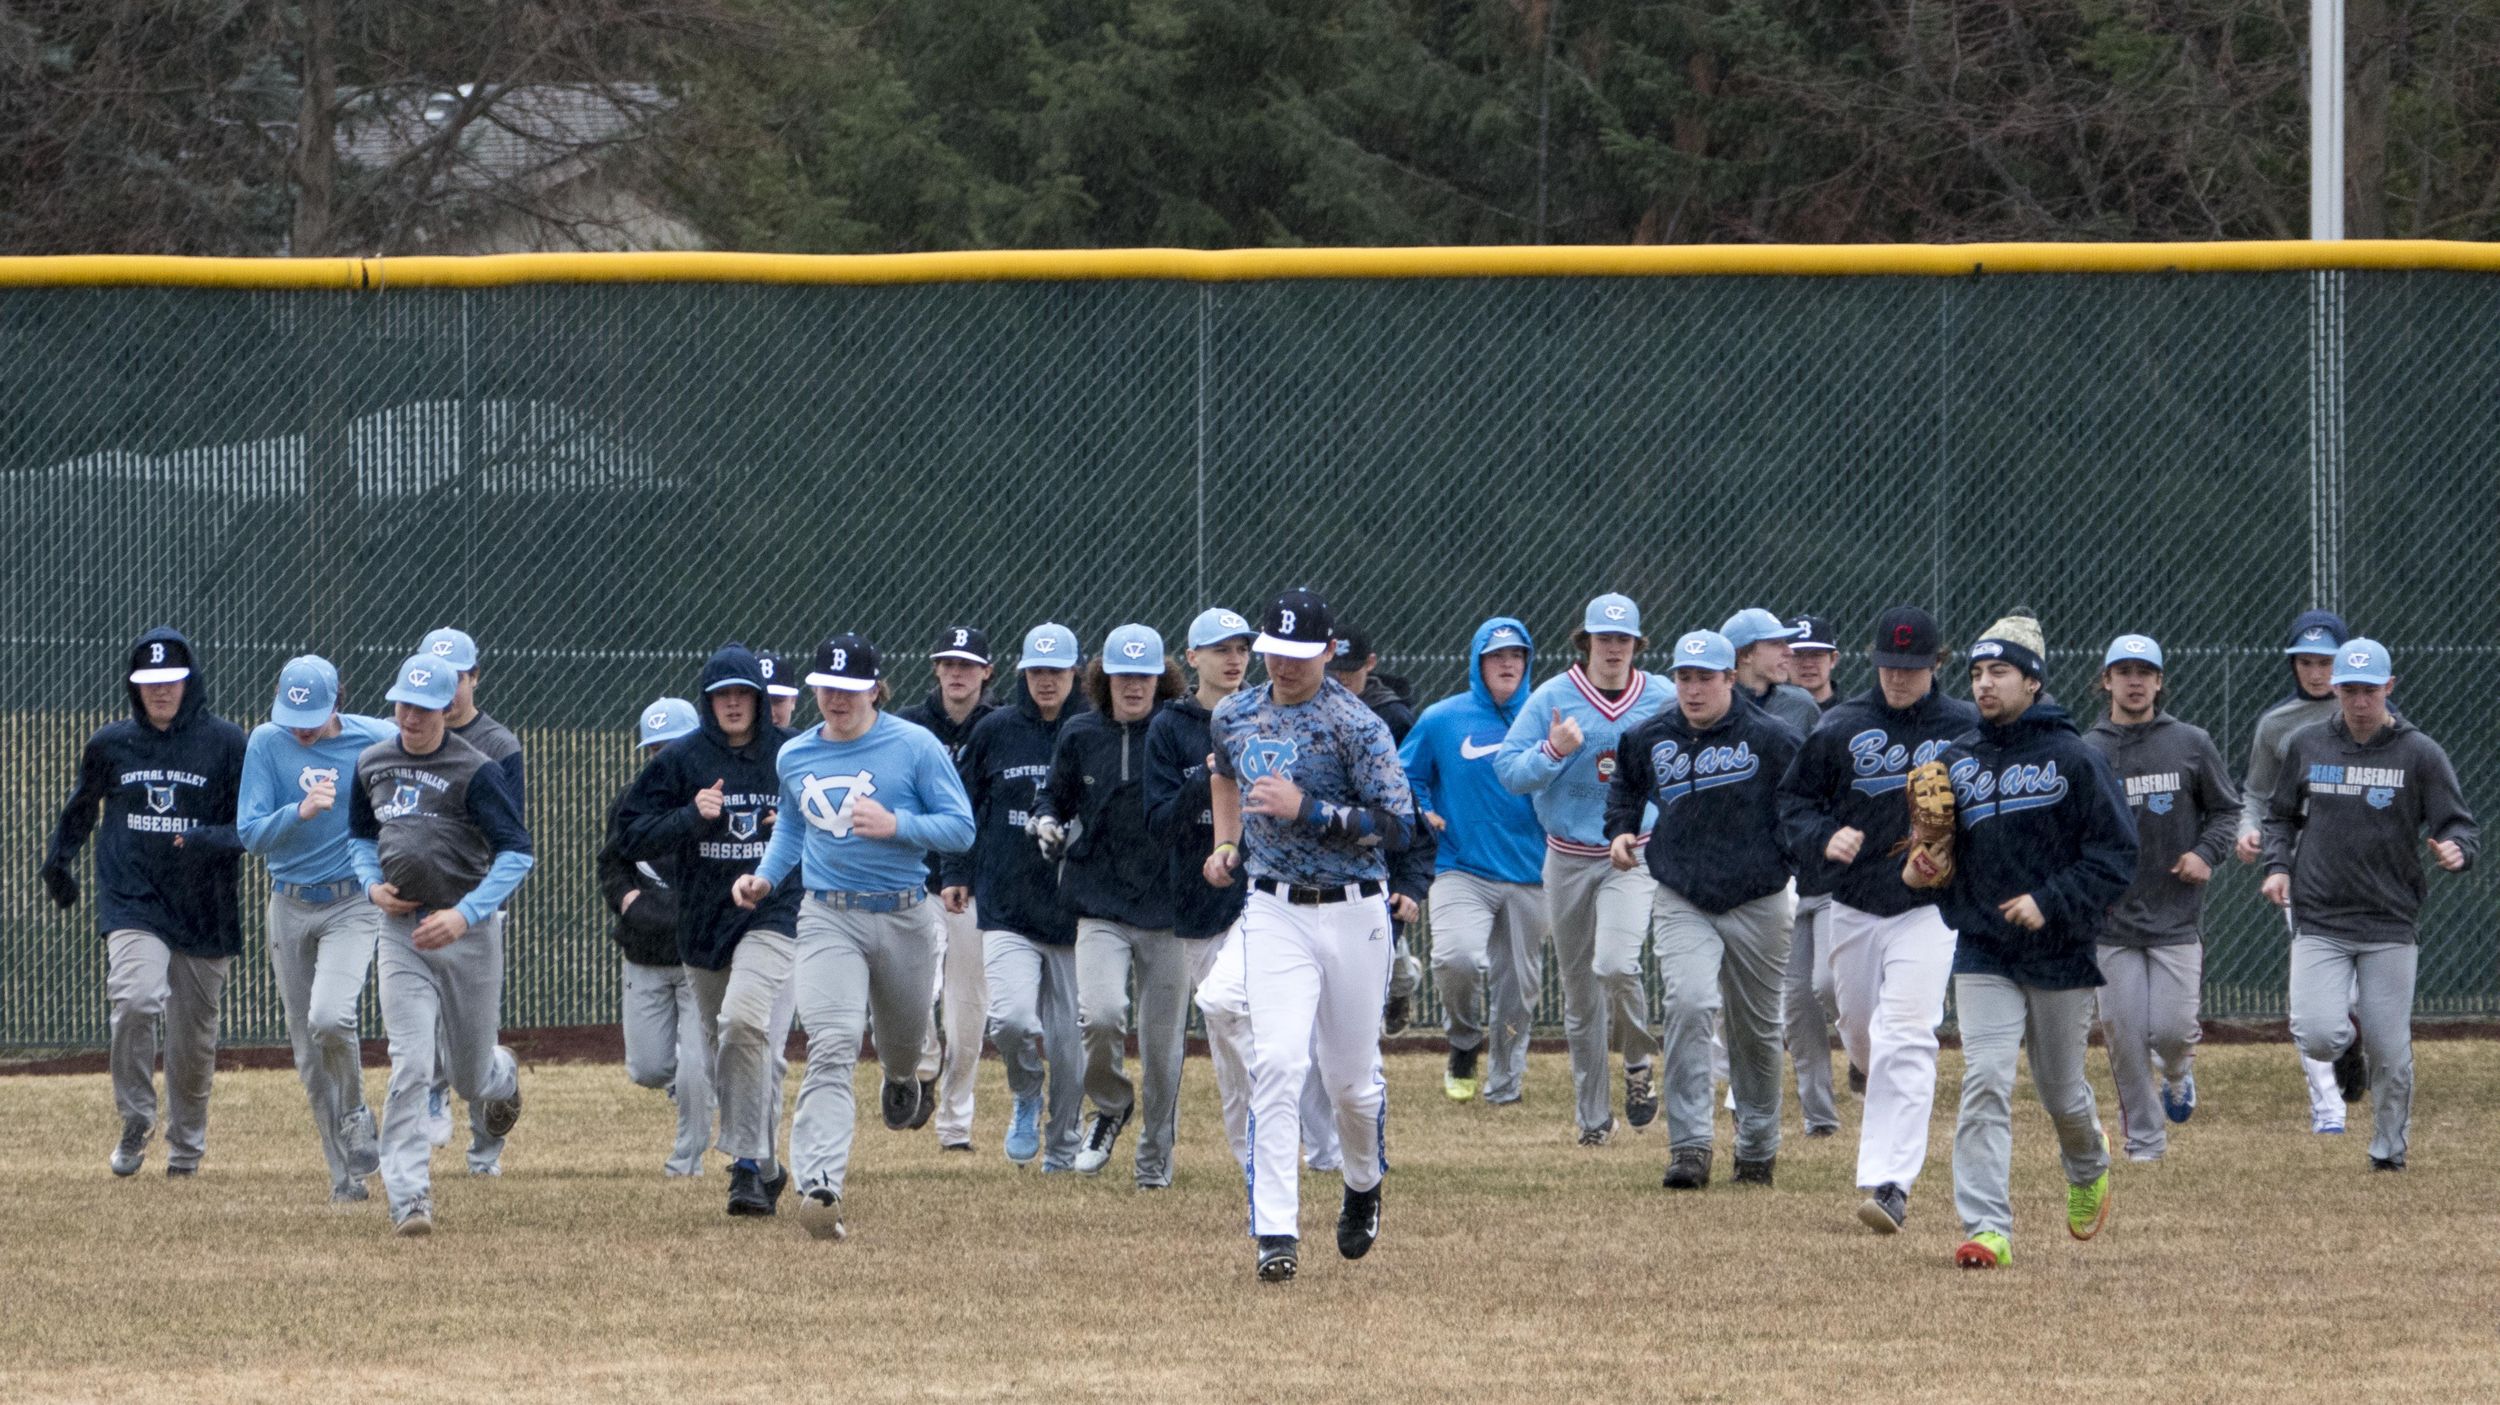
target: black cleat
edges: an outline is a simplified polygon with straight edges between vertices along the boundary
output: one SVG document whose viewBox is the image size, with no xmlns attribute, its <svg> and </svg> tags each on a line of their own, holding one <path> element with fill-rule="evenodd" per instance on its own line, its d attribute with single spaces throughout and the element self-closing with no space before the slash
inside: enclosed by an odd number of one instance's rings
<svg viewBox="0 0 2500 1405">
<path fill-rule="evenodd" d="M 776 1197 L 767 1193 L 759 1172 L 751 1166 L 732 1164 L 726 1214 L 734 1217 L 769 1217 L 777 1214 Z M 786 1185 L 786 1173 L 778 1178 Z"/>
<path fill-rule="evenodd" d="M 1738 1157 L 1734 1160 L 1733 1184 L 1773 1187 L 1776 1159 L 1774 1155 L 1757 1161 Z"/>
<path fill-rule="evenodd" d="M 1578 1134 L 1577 1145 L 1586 1148 L 1599 1148 L 1608 1145 L 1614 1136 L 1617 1126 L 1617 1120 L 1610 1115 L 1603 1124 L 1593 1129 L 1584 1129 Z"/>
<path fill-rule="evenodd" d="M 1393 1036 L 1403 1033 L 1411 1024 L 1413 999 L 1408 995 L 1392 995 L 1386 1000 L 1383 1012 L 1382 1031 L 1385 1036 Z"/>
<path fill-rule="evenodd" d="M 1887 1235 L 1899 1232 L 1906 1220 L 1907 1192 L 1896 1183 L 1886 1182 L 1873 1189 L 1858 1209 L 1858 1218 L 1874 1232 Z"/>
<path fill-rule="evenodd" d="M 2401 1158 L 2389 1158 L 2371 1157 L 2371 1168 L 2372 1172 L 2400 1172 L 2406 1169 L 2406 1162 Z"/>
<path fill-rule="evenodd" d="M 1292 1281 L 1298 1269 L 1298 1239 L 1289 1235 L 1263 1235 L 1258 1237 L 1257 1276 L 1261 1282 L 1280 1283 Z"/>
<path fill-rule="evenodd" d="M 924 1079 L 919 1081 L 920 1106 L 907 1125 L 909 1130 L 918 1130 L 926 1126 L 932 1117 L 938 1102 L 937 1079 Z"/>
<path fill-rule="evenodd" d="M 1866 1075 L 1862 1069 L 1853 1063 L 1848 1067 L 1847 1084 L 1850 1093 L 1863 1095 L 1866 1089 Z"/>
<path fill-rule="evenodd" d="M 183 1179 L 196 1177 L 198 1173 L 196 1165 L 173 1165 L 169 1164 L 164 1172 L 169 1179 Z"/>
<path fill-rule="evenodd" d="M 886 1080 L 883 1085 L 881 1108 L 885 1125 L 892 1130 L 905 1130 L 920 1124 L 914 1120 L 921 1117 L 923 1084 L 916 1080 L 907 1078 L 902 1080 Z"/>
<path fill-rule="evenodd" d="M 1659 1108 L 1655 1079 L 1656 1061 L 1625 1067 L 1625 1121 L 1636 1131 L 1645 1130 L 1656 1118 Z"/>
<path fill-rule="evenodd" d="M 1662 1181 L 1663 1187 L 1673 1190 L 1700 1190 L 1707 1187 L 1711 1173 L 1713 1154 L 1709 1148 L 1690 1147 L 1674 1149 Z"/>
<path fill-rule="evenodd" d="M 2357 1037 L 2333 1062 L 2333 1070 L 2342 1099 L 2348 1104 L 2358 1103 L 2369 1096 L 2369 1076 L 2366 1060 Z"/>
<path fill-rule="evenodd" d="M 1360 1259 L 1370 1251 L 1378 1237 L 1382 1194 L 1380 1184 L 1367 1191 L 1357 1191 L 1349 1187 L 1345 1191 L 1336 1231 L 1338 1247 L 1343 1258 L 1350 1260 Z"/>
</svg>

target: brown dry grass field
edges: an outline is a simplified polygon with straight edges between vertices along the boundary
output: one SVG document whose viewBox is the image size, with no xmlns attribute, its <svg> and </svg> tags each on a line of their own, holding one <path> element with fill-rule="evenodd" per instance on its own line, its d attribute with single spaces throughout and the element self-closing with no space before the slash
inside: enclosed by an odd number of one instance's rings
<svg viewBox="0 0 2500 1405">
<path fill-rule="evenodd" d="M 1849 1184 L 1855 1133 L 1812 1143 L 1790 1133 L 1776 1190 L 1667 1194 L 1660 1129 L 1591 1152 L 1571 1145 L 1564 1060 L 1537 1055 L 1524 1104 L 1500 1109 L 1443 1101 L 1435 1055 L 1391 1059 L 1391 1176 L 1380 1247 L 1359 1265 L 1333 1255 L 1334 1178 L 1305 1177 L 1305 1272 L 1284 1288 L 1253 1282 L 1238 1177 L 1225 1167 L 1207 1062 L 1189 1061 L 1177 1187 L 1157 1196 L 1130 1190 L 1121 1160 L 1099 1181 L 1019 1173 L 997 1154 L 1007 1102 L 996 1063 L 985 1066 L 976 1155 L 940 1155 L 932 1137 L 863 1130 L 850 1186 L 848 1242 L 810 1242 L 791 1220 L 732 1222 L 720 1213 L 726 1175 L 663 1181 L 668 1104 L 606 1064 L 536 1066 L 502 1180 L 469 1181 L 454 1150 L 437 1155 L 436 1236 L 394 1241 L 380 1204 L 330 1208 L 297 1082 L 283 1071 L 221 1074 L 203 1175 L 168 1183 L 157 1142 L 140 1177 L 116 1182 L 103 1166 L 114 1133 L 103 1076 L 0 1077 L 1 1396 L 11 1400 L 1116 1400 L 1962 1401 L 2492 1401 L 2500 1388 L 2500 1047 L 2461 1040 L 2421 1044 L 2411 1170 L 2366 1173 L 2363 1107 L 2347 1137 L 2309 1136 L 2290 1052 L 2281 1045 L 2213 1047 L 2200 1062 L 2203 1107 L 2160 1166 L 2119 1165 L 2111 1227 L 2090 1245 L 2068 1241 L 2047 1124 L 2033 1103 L 2017 1119 L 2015 1266 L 1991 1275 L 1955 1271 L 1948 1162 L 1957 1059 L 1948 1052 L 1931 1163 L 1905 1235 L 1880 1240 L 1857 1226 Z"/>
</svg>

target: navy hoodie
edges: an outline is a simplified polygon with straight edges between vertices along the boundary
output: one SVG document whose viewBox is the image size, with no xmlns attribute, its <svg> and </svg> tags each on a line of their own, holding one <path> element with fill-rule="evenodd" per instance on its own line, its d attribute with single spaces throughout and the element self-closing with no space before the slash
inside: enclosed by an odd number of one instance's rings
<svg viewBox="0 0 2500 1405">
<path fill-rule="evenodd" d="M 1225 888 L 1214 888 L 1204 881 L 1203 865 L 1214 844 L 1208 772 L 1204 761 L 1211 751 L 1211 712 L 1186 693 L 1159 709 L 1148 726 L 1144 799 L 1150 836 L 1167 857 L 1174 908 L 1173 926 L 1178 936 L 1195 939 L 1221 935 L 1240 916 L 1248 886 L 1238 881 Z"/>
<path fill-rule="evenodd" d="M 1876 917 L 1896 916 L 1937 901 L 1931 893 L 1910 889 L 1900 878 L 1902 862 L 1894 847 L 1908 835 L 1907 774 L 1911 767 L 1944 754 L 1950 743 L 1978 725 L 1977 711 L 1969 702 L 1947 698 L 1932 688 L 1915 704 L 1899 711 L 1889 707 L 1877 687 L 1829 710 L 1801 747 L 1777 791 L 1782 831 L 1793 866 L 1813 881 L 1800 884 L 1801 892 L 1830 894 L 1838 901 Z M 1832 835 L 1844 827 L 1855 827 L 1866 836 L 1855 860 L 1837 869 L 1822 857 Z"/>
<path fill-rule="evenodd" d="M 1728 711 L 1707 729 L 1695 729 L 1679 706 L 1670 706 L 1624 734 L 1617 746 L 1617 769 L 1610 785 L 1604 820 L 1608 842 L 1625 833 L 1636 834 L 1648 805 L 1657 806 L 1646 859 L 1653 878 L 1703 911 L 1714 915 L 1783 890 L 1791 877 L 1777 818 L 1776 789 L 1803 742 L 1795 728 L 1761 708 L 1741 687 L 1733 690 Z"/>
<path fill-rule="evenodd" d="M 753 652 L 734 643 L 717 651 L 704 666 L 698 691 L 699 730 L 667 745 L 647 764 L 619 804 L 623 859 L 676 864 L 678 892 L 678 949 L 683 964 L 715 971 L 728 968 L 739 940 L 752 929 L 793 935 L 802 889 L 786 884 L 751 911 L 737 906 L 730 895 L 736 878 L 756 871 L 772 836 L 782 786 L 776 762 L 779 748 L 796 733 L 773 726 L 759 689 L 756 727 L 746 746 L 732 747 L 715 718 L 705 690 L 723 678 L 760 679 Z M 724 809 L 707 822 L 694 806 L 694 796 L 717 780 L 723 783 Z"/>
<path fill-rule="evenodd" d="M 136 929 L 156 935 L 177 953 L 204 958 L 231 957 L 242 949 L 237 885 L 243 847 L 234 828 L 246 738 L 239 726 L 206 712 L 207 691 L 204 668 L 188 641 L 173 629 L 157 628 L 141 636 L 130 652 L 123 675 L 149 664 L 152 645 L 176 645 L 192 659 L 182 700 L 173 723 L 161 732 L 146 719 L 137 684 L 125 684 L 131 717 L 102 727 L 85 745 L 73 790 L 59 816 L 42 866 L 45 882 L 64 908 L 76 902 L 73 862 L 91 832 L 97 835 L 95 862 L 97 931 Z"/>
<path fill-rule="evenodd" d="M 997 704 L 978 696 L 965 721 L 959 725 L 947 713 L 941 695 L 933 689 L 921 703 L 902 712 L 900 716 L 929 730 L 938 740 L 959 772 L 972 730 L 984 718 L 996 710 Z M 927 858 L 928 890 L 934 894 L 941 889 L 941 856 L 933 850 Z"/>
<path fill-rule="evenodd" d="M 1058 821 L 1079 825 L 1068 846 L 1058 876 L 1061 901 L 1079 916 L 1105 919 L 1151 930 L 1175 926 L 1169 853 L 1149 834 L 1145 798 L 1148 734 L 1159 705 L 1145 719 L 1122 724 L 1098 709 L 1070 718 L 1061 727 L 1045 787 L 1046 809 Z"/>
<path fill-rule="evenodd" d="M 1044 860 L 1026 825 L 1037 806 L 1062 726 L 1085 709 L 1087 703 L 1073 687 L 1056 720 L 1044 720 L 1019 674 L 1013 701 L 981 720 L 973 729 L 958 767 L 975 819 L 975 839 L 969 851 L 945 856 L 940 865 L 943 885 L 971 888 L 983 930 L 1007 931 L 1047 945 L 1073 945 L 1075 938 L 1074 915 L 1059 899 L 1055 865 Z"/>
<path fill-rule="evenodd" d="M 618 819 L 625 796 L 621 794 L 610 809 L 605 843 L 596 858 L 595 869 L 603 901 L 617 920 L 610 934 L 629 960 L 644 966 L 674 967 L 683 964 L 678 945 L 679 897 L 674 879 L 677 865 L 673 858 L 629 862 L 622 854 L 622 828 Z M 628 893 L 639 893 L 629 908 L 623 905 Z"/>
<path fill-rule="evenodd" d="M 2110 909 L 2133 883 L 2139 842 L 2122 788 L 2106 760 L 2080 736 L 2067 712 L 2044 692 L 2022 715 L 2003 725 L 1984 723 L 1954 746 L 1947 759 L 1955 796 L 1957 833 L 1953 878 L 1941 892 L 1941 910 L 1959 935 L 1953 969 L 1958 974 L 1994 975 L 2045 991 L 2102 986 L 2095 948 Z M 2012 926 L 1998 912 L 2001 902 L 2029 893 L 2046 921 L 2036 933 Z"/>
</svg>

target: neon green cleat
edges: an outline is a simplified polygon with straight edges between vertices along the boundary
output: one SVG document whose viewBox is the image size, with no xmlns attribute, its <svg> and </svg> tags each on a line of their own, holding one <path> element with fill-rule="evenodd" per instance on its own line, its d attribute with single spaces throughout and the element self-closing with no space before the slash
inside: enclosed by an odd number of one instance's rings
<svg viewBox="0 0 2500 1405">
<path fill-rule="evenodd" d="M 2009 1266 L 2011 1262 L 2010 1242 L 2007 1236 L 1996 1231 L 1981 1231 L 1972 1235 L 1956 1249 L 1954 1259 L 1956 1266 L 1965 1269 L 1988 1269 Z"/>
<path fill-rule="evenodd" d="M 1449 1052 L 1444 1082 L 1445 1096 L 1454 1102 L 1467 1102 L 1476 1098 L 1478 1090 L 1478 1050 L 1453 1049 Z"/>
<path fill-rule="evenodd" d="M 2088 1240 L 2094 1237 L 2106 1223 L 2110 1206 L 2110 1176 L 2106 1170 L 2089 1184 L 2070 1185 L 2068 1195 L 2068 1225 L 2070 1233 L 2076 1240 Z"/>
</svg>

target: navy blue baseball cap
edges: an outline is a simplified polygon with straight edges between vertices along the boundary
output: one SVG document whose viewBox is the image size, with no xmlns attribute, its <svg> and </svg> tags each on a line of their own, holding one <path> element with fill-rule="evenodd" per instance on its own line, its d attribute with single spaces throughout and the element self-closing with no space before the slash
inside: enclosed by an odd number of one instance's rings
<svg viewBox="0 0 2500 1405">
<path fill-rule="evenodd" d="M 1902 606 L 1885 610 L 1876 621 L 1871 657 L 1876 666 L 1907 669 L 1934 668 L 1942 642 L 1941 628 L 1934 616 L 1915 606 Z"/>
<path fill-rule="evenodd" d="M 1791 642 L 1793 652 L 1836 652 L 1837 648 L 1826 621 L 1818 616 L 1807 614 L 1794 617 L 1789 623 L 1796 632 Z"/>
<path fill-rule="evenodd" d="M 764 684 L 766 693 L 775 698 L 796 697 L 801 689 L 790 678 L 788 667 L 780 655 L 767 651 L 757 651 L 756 656 L 758 673 Z"/>
<path fill-rule="evenodd" d="M 1299 660 L 1316 659 L 1330 651 L 1335 629 L 1334 615 L 1324 599 L 1309 589 L 1293 589 L 1278 595 L 1262 613 L 1259 633 L 1253 645 L 1254 651 Z"/>
<path fill-rule="evenodd" d="M 991 652 L 985 631 L 977 627 L 966 625 L 951 625 L 941 630 L 929 657 L 933 661 L 941 659 L 953 659 L 983 666 L 991 666 Z"/>
<path fill-rule="evenodd" d="M 854 632 L 831 636 L 818 646 L 806 682 L 811 686 L 858 692 L 874 691 L 881 678 L 879 653 L 869 641 Z"/>
</svg>

